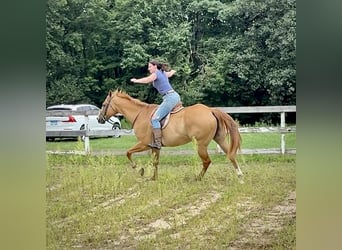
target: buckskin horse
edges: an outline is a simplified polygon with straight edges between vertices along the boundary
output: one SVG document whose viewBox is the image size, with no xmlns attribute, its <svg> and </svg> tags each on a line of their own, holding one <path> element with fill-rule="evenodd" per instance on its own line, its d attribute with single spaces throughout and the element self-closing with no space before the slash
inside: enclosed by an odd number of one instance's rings
<svg viewBox="0 0 342 250">
<path fill-rule="evenodd" d="M 236 159 L 237 152 L 240 148 L 241 142 L 241 137 L 236 123 L 231 116 L 218 109 L 209 107 L 202 104 L 196 104 L 191 106 L 185 107 L 170 116 L 168 123 L 162 130 L 162 147 L 172 147 L 182 145 L 188 143 L 194 139 L 197 144 L 197 152 L 202 161 L 203 167 L 198 177 L 200 179 L 204 176 L 211 162 L 211 160 L 208 154 L 207 148 L 211 140 L 214 140 L 221 148 L 233 165 L 239 177 L 243 175 Z M 103 124 L 111 117 L 120 113 L 132 124 L 136 138 L 138 139 L 138 143 L 129 149 L 126 154 L 133 168 L 137 165 L 132 159 L 132 154 L 152 149 L 154 173 L 151 180 L 156 180 L 158 176 L 158 169 L 160 149 L 151 148 L 147 145 L 151 143 L 152 137 L 152 127 L 150 121 L 152 114 L 156 110 L 157 104 L 148 104 L 130 96 L 122 90 L 109 91 L 109 92 L 103 103 L 98 116 L 98 122 Z M 144 170 L 142 167 L 142 176 Z"/>
</svg>

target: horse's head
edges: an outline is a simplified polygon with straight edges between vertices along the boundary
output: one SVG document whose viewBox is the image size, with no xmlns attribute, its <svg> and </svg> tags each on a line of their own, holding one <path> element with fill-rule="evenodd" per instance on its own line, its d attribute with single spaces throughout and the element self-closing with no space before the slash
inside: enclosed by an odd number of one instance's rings
<svg viewBox="0 0 342 250">
<path fill-rule="evenodd" d="M 102 105 L 101 109 L 100 109 L 98 117 L 97 116 L 98 123 L 103 124 L 113 116 L 119 113 L 116 108 L 113 102 L 114 95 L 113 94 L 110 90 Z"/>
</svg>

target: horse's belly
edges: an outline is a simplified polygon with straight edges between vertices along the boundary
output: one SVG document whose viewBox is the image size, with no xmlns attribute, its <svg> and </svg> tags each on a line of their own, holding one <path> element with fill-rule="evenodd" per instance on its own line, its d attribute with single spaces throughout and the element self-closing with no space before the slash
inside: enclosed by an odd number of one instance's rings
<svg viewBox="0 0 342 250">
<path fill-rule="evenodd" d="M 192 139 L 187 136 L 183 136 L 167 134 L 164 133 L 162 137 L 162 142 L 164 146 L 169 147 L 179 146 L 190 142 L 191 140 Z"/>
</svg>

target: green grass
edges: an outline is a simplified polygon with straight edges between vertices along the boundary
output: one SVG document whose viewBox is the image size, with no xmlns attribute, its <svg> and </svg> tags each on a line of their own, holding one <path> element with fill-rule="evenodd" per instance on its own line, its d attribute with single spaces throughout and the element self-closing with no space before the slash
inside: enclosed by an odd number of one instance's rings
<svg viewBox="0 0 342 250">
<path fill-rule="evenodd" d="M 150 182 L 148 178 L 152 173 L 150 155 L 140 155 L 135 157 L 138 162 L 138 169 L 144 167 L 147 175 L 141 178 L 135 170 L 129 168 L 126 156 L 112 156 L 52 155 L 47 154 L 46 185 L 47 249 L 176 249 L 188 246 L 192 249 L 226 249 L 230 246 L 236 244 L 242 249 L 295 249 L 295 219 L 285 218 L 277 223 L 281 230 L 271 229 L 262 232 L 261 236 L 255 237 L 246 228 L 253 227 L 257 221 L 262 225 L 275 208 L 285 200 L 288 195 L 296 189 L 295 156 L 266 155 L 240 156 L 241 169 L 244 173 L 244 184 L 240 184 L 232 166 L 223 155 L 216 154 L 212 156 L 212 163 L 202 181 L 195 180 L 201 169 L 200 161 L 194 151 L 194 155 L 186 156 L 177 156 L 163 155 L 159 169 L 159 180 Z M 126 136 L 118 139 L 96 139 L 91 142 L 123 141 L 124 148 L 129 147 L 127 140 L 133 139 Z M 237 243 L 241 237 L 248 239 L 246 243 Z M 260 239 L 269 239 L 265 243 Z M 195 146 L 190 143 L 190 148 Z"/>
<path fill-rule="evenodd" d="M 280 144 L 281 138 L 280 134 L 276 133 L 244 133 L 241 134 L 242 140 L 242 149 L 276 148 L 280 148 Z M 131 147 L 138 142 L 135 136 L 124 135 L 119 138 L 98 138 L 90 139 L 90 146 L 92 150 L 126 150 Z M 81 141 L 70 141 L 61 140 L 54 142 L 46 142 L 46 150 L 84 150 L 84 143 Z M 296 148 L 296 133 L 288 133 L 285 137 L 286 148 Z M 192 143 L 176 147 L 178 149 L 193 149 Z M 213 141 L 209 144 L 209 149 L 215 149 L 217 144 Z M 163 150 L 172 150 L 175 148 L 163 148 Z"/>
</svg>

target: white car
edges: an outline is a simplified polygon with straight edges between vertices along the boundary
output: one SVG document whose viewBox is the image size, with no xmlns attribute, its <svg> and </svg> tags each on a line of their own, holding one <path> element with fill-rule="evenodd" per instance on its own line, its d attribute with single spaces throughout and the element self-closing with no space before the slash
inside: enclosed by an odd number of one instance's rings
<svg viewBox="0 0 342 250">
<path fill-rule="evenodd" d="M 97 119 L 98 115 L 100 109 L 94 105 L 88 104 L 79 104 L 75 105 L 61 104 L 47 107 L 46 111 L 78 111 L 82 112 L 86 111 L 90 111 L 92 115 L 88 115 L 88 126 L 89 130 L 114 130 L 119 131 L 121 128 L 121 124 L 120 120 L 116 117 L 111 117 L 109 121 L 103 124 L 98 123 Z M 85 116 L 81 114 L 67 114 L 69 115 L 53 116 L 46 115 L 46 131 L 77 131 L 85 129 Z M 46 136 L 47 141 L 52 141 L 57 137 L 50 137 Z M 115 133 L 114 137 L 120 137 L 119 133 Z M 63 136 L 58 136 L 58 138 L 63 138 Z M 84 136 L 80 138 L 84 141 Z"/>
</svg>

